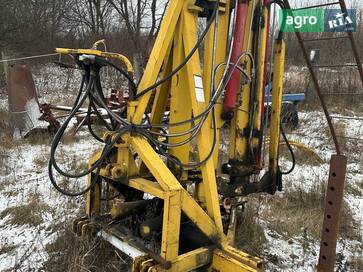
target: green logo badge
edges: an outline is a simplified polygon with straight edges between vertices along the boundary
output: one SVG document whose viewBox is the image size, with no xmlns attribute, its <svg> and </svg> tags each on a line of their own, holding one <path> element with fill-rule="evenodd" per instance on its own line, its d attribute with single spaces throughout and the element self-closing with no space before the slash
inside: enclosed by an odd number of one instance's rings
<svg viewBox="0 0 363 272">
<path fill-rule="evenodd" d="M 325 9 L 303 9 L 299 10 L 285 9 L 284 10 L 280 10 L 279 15 L 279 22 L 280 28 L 282 32 L 324 32 L 325 18 Z"/>
</svg>

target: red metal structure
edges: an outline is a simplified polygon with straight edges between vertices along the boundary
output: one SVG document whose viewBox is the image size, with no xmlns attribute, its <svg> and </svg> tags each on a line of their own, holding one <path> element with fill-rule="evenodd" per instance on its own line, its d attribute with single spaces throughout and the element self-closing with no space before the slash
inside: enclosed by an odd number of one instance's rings
<svg viewBox="0 0 363 272">
<path fill-rule="evenodd" d="M 248 4 L 246 0 L 240 0 L 238 4 L 237 10 L 236 21 L 236 28 L 234 38 L 234 43 L 232 51 L 231 61 L 234 63 L 237 62 L 242 52 L 243 43 L 245 34 L 245 28 L 247 16 L 248 8 Z M 230 80 L 227 86 L 224 101 L 224 115 L 223 113 L 224 118 L 229 120 L 233 118 L 233 111 L 236 107 L 237 97 L 239 86 L 239 81 L 240 73 L 236 70 L 234 70 Z"/>
</svg>

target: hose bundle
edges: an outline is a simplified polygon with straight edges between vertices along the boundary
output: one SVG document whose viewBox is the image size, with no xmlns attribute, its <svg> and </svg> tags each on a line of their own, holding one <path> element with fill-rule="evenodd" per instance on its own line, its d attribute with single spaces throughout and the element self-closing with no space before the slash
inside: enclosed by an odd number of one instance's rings
<svg viewBox="0 0 363 272">
<path fill-rule="evenodd" d="M 70 196 L 79 196 L 85 194 L 94 187 L 99 177 L 100 168 L 105 164 L 105 159 L 108 158 L 115 144 L 125 134 L 129 132 L 146 138 L 158 153 L 166 157 L 169 162 L 182 169 L 194 169 L 199 167 L 206 163 L 212 156 L 217 142 L 217 132 L 215 107 L 235 69 L 241 72 L 250 80 L 253 75 L 247 75 L 245 71 L 239 66 L 239 62 L 231 63 L 231 49 L 233 46 L 233 35 L 231 36 L 228 55 L 225 62 L 217 65 L 212 71 L 211 98 L 203 112 L 187 120 L 175 123 L 168 123 L 152 124 L 148 118 L 140 124 L 135 124 L 130 121 L 125 119 L 119 112 L 125 112 L 125 107 L 118 112 L 113 111 L 106 103 L 104 94 L 100 78 L 100 72 L 103 67 L 109 66 L 115 69 L 123 75 L 129 82 L 130 89 L 136 90 L 137 88 L 133 80 L 126 71 L 114 64 L 103 58 L 95 56 L 76 56 L 76 62 L 83 72 L 81 84 L 76 100 L 69 115 L 54 137 L 51 147 L 51 153 L 48 168 L 50 179 L 55 188 L 63 194 Z M 55 155 L 60 142 L 71 120 L 80 108 L 85 104 L 88 99 L 88 108 L 86 118 L 90 118 L 92 114 L 96 114 L 105 129 L 113 132 L 116 136 L 104 142 L 102 138 L 98 136 L 92 128 L 91 122 L 87 122 L 87 126 L 92 136 L 96 139 L 104 144 L 100 158 L 88 169 L 80 173 L 70 173 L 61 169 L 57 163 Z M 212 114 L 213 134 L 213 141 L 209 152 L 206 157 L 197 162 L 183 163 L 175 157 L 168 153 L 168 148 L 181 146 L 189 143 L 198 136 L 209 115 Z M 186 57 L 184 61 L 179 65 L 168 75 L 151 86 L 136 93 L 131 93 L 130 97 L 137 99 L 171 79 L 175 75 L 187 64 L 204 40 L 214 20 L 217 27 L 219 3 L 216 3 L 205 29 L 199 37 L 196 44 Z M 58 184 L 54 176 L 54 170 L 66 178 L 77 179 L 94 172 L 92 180 L 88 187 L 81 191 L 77 192 L 72 192 L 62 189 Z M 169 143 L 169 141 L 159 141 L 157 135 L 166 138 L 185 136 L 188 135 L 188 139 L 175 143 Z M 191 128 L 185 131 L 177 133 L 168 133 L 169 128 L 183 125 L 185 124 L 192 124 Z M 225 67 L 220 82 L 215 86 L 216 70 L 223 66 Z M 109 123 L 102 116 L 99 109 L 105 110 L 108 116 Z M 243 52 L 238 60 L 240 60 L 244 57 L 252 58 L 247 52 Z M 233 26 L 232 34 L 234 30 Z"/>
</svg>

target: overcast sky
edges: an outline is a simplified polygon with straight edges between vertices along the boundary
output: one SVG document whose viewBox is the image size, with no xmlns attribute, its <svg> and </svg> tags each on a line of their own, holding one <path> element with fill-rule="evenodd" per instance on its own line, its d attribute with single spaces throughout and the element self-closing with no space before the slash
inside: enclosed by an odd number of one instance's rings
<svg viewBox="0 0 363 272">
<path fill-rule="evenodd" d="M 318 4 L 329 3 L 335 2 L 336 1 L 328 0 L 289 0 L 290 5 L 294 8 L 310 5 L 314 5 Z M 361 8 L 363 5 L 363 1 L 361 0 L 345 0 L 346 3 L 348 8 Z M 336 7 L 338 7 L 338 5 L 334 6 L 331 6 L 331 8 Z"/>
</svg>

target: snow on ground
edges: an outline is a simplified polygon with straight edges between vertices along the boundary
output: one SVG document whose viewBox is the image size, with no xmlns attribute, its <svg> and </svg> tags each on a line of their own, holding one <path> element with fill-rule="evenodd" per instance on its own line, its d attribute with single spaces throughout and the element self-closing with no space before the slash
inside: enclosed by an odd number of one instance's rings
<svg viewBox="0 0 363 272">
<path fill-rule="evenodd" d="M 299 112 L 300 125 L 298 129 L 289 132 L 287 136 L 289 140 L 297 141 L 314 150 L 323 161 L 322 165 L 307 165 L 298 161 L 295 170 L 289 175 L 283 178 L 284 186 L 284 190 L 305 189 L 303 190 L 308 191 L 321 182 L 327 181 L 329 170 L 329 164 L 330 156 L 335 153 L 330 137 L 328 133 L 328 128 L 323 113 L 317 111 Z M 354 139 L 348 139 L 348 143 L 343 146 L 342 150 L 344 154 L 348 156 L 346 187 L 344 198 L 352 212 L 353 218 L 357 223 L 357 231 L 360 237 L 359 240 L 339 239 L 337 249 L 338 271 L 358 271 L 356 270 L 350 270 L 348 263 L 353 259 L 361 260 L 363 255 L 363 247 L 362 243 L 363 229 L 363 165 L 362 161 L 363 147 L 363 140 L 358 141 Z M 268 263 L 268 270 L 273 271 L 314 271 L 316 265 L 318 261 L 320 242 L 309 237 L 286 237 L 267 227 L 265 233 L 269 244 L 264 255 L 275 256 L 279 261 L 278 265 Z M 363 120 L 356 120 L 340 119 L 334 122 L 339 128 L 343 123 L 345 136 L 346 137 L 358 138 L 363 139 Z M 289 158 L 285 157 L 281 159 L 281 164 L 284 168 L 288 169 L 291 163 Z M 347 186 L 354 186 L 355 193 L 347 190 Z M 363 113 L 353 116 L 359 118 L 363 117 Z M 283 197 L 284 192 L 277 194 L 281 197 Z M 348 151 L 347 146 L 350 147 Z"/>
<path fill-rule="evenodd" d="M 10 148 L 0 146 L 0 155 L 6 158 L 5 165 L 1 165 L 0 172 L 0 271 L 38 271 L 49 257 L 44 247 L 56 239 L 59 225 L 69 226 L 69 224 L 84 206 L 83 197 L 69 198 L 58 193 L 50 182 L 47 169 L 50 149 L 50 136 L 45 132 L 35 136 L 45 140 L 30 140 L 24 139 L 15 141 Z M 72 102 L 76 94 L 80 79 L 78 70 L 68 72 L 53 65 L 44 65 L 39 69 L 32 69 L 40 103 L 57 103 Z M 72 143 L 60 144 L 58 155 L 65 166 L 70 167 L 87 162 L 92 153 L 100 147 L 99 143 L 95 140 L 82 128 Z M 13 213 L 5 213 L 15 207 L 21 207 L 25 209 L 33 200 L 36 204 L 28 207 L 42 209 L 39 213 L 41 219 L 37 225 L 9 223 L 13 218 Z M 7 99 L 4 95 L 0 100 L 0 109 L 7 109 Z M 83 189 L 86 184 L 86 177 L 76 183 Z M 42 129 L 46 128 L 47 124 L 43 123 Z M 76 126 L 73 122 L 69 127 Z M 83 170 L 79 169 L 74 172 Z"/>
<path fill-rule="evenodd" d="M 11 150 L 7 150 L 8 160 L 8 173 L 1 175 L 0 182 L 3 186 L 0 192 L 0 213 L 10 208 L 22 205 L 28 205 L 34 195 L 39 196 L 39 202 L 42 206 L 46 205 L 46 209 L 41 212 L 42 221 L 38 226 L 26 225 L 16 225 L 7 223 L 12 219 L 12 213 L 0 219 L 0 249 L 15 246 L 16 248 L 5 254 L 1 254 L 0 271 L 7 269 L 21 271 L 36 271 L 42 267 L 43 262 L 47 260 L 48 256 L 45 250 L 45 246 L 54 240 L 57 234 L 53 229 L 57 224 L 68 223 L 75 217 L 79 209 L 83 207 L 83 198 L 68 198 L 58 193 L 50 183 L 47 171 L 47 161 L 49 157 L 50 146 L 41 144 L 37 145 L 22 143 L 20 142 Z M 76 160 L 86 161 L 98 145 L 94 140 L 84 134 L 81 141 L 72 144 L 64 145 L 61 153 L 65 154 L 63 160 Z M 84 178 L 81 183 L 86 184 L 86 179 Z"/>
<path fill-rule="evenodd" d="M 41 221 L 38 225 L 24 224 L 10 224 L 12 213 L 0 218 L 0 271 L 10 270 L 25 271 L 38 271 L 49 256 L 45 249 L 46 245 L 55 240 L 57 236 L 58 230 L 55 226 L 69 223 L 83 207 L 83 198 L 69 198 L 60 194 L 54 189 L 49 180 L 46 166 L 50 148 L 49 143 L 30 143 L 25 140 L 21 140 L 14 143 L 11 149 L 0 149 L 0 155 L 7 156 L 5 170 L 0 176 L 0 215 L 6 210 L 22 205 L 28 205 L 36 195 L 36 201 L 46 207 L 41 213 Z M 306 190 L 327 179 L 329 168 L 329 158 L 334 152 L 323 114 L 319 111 L 302 111 L 300 115 L 300 124 L 297 130 L 288 132 L 288 138 L 302 143 L 314 150 L 322 160 L 322 165 L 315 165 L 297 164 L 296 168 L 292 174 L 284 179 L 285 190 L 291 190 L 298 187 Z M 261 225 L 266 227 L 264 231 L 267 238 L 267 247 L 264 254 L 274 257 L 278 260 L 277 264 L 267 263 L 267 271 L 313 271 L 316 264 L 319 252 L 319 241 L 304 237 L 286 237 L 269 228 L 267 223 L 262 220 Z M 359 225 L 359 231 L 362 235 L 363 215 L 363 192 L 362 185 L 363 177 L 362 150 L 363 142 L 349 142 L 345 143 L 350 149 L 347 177 L 347 183 L 355 185 L 356 193 L 348 191 L 345 195 L 345 199 L 351 208 L 353 216 Z M 58 80 L 59 68 L 46 67 L 41 74 L 35 74 L 35 80 L 41 93 L 41 101 L 45 103 L 48 99 L 57 100 L 62 100 L 70 94 L 64 89 L 77 90 L 77 71 L 74 79 L 72 74 L 65 89 L 64 81 Z M 62 160 L 71 164 L 73 160 L 86 162 L 92 152 L 100 146 L 83 129 L 74 143 L 64 144 L 61 148 Z M 338 255 L 345 259 L 361 256 L 362 241 L 340 240 L 338 246 Z M 334 122 L 340 125 L 346 137 L 362 138 L 363 132 L 363 121 L 338 119 Z M 287 156 L 280 161 L 287 169 L 290 162 Z M 6 108 L 7 102 L 3 97 L 0 101 L 0 108 Z M 363 117 L 362 113 L 351 112 L 351 116 Z M 348 271 L 349 267 L 344 270 L 344 260 L 341 260 L 342 267 L 340 271 Z M 62 71 L 62 77 L 69 75 Z M 277 197 L 283 197 L 283 193 L 279 193 Z M 48 72 L 49 78 L 43 75 Z"/>
</svg>

